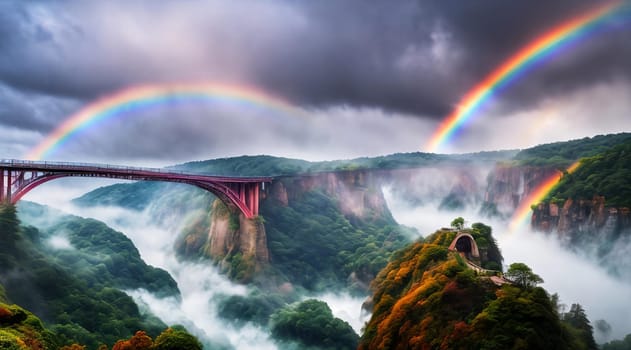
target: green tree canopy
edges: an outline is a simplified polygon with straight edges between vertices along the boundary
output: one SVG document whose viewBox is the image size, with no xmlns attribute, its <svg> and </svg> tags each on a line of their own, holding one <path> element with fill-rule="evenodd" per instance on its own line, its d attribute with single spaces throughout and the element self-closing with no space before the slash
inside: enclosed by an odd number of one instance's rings
<svg viewBox="0 0 631 350">
<path fill-rule="evenodd" d="M 153 350 L 202 350 L 202 345 L 197 339 L 197 338 L 185 331 L 172 328 L 169 328 L 157 336 L 151 348 Z"/>
<path fill-rule="evenodd" d="M 330 309 L 326 303 L 318 300 L 311 299 L 299 303 L 290 305 L 282 309 L 271 316 L 271 329 L 273 337 L 279 340 L 288 341 L 295 341 L 303 344 L 307 346 L 317 346 L 323 348 L 348 349 L 356 349 L 358 344 L 359 337 L 348 323 L 340 319 L 334 317 Z"/>
<path fill-rule="evenodd" d="M 505 277 L 517 285 L 521 287 L 530 288 L 537 286 L 536 285 L 544 282 L 542 278 L 538 275 L 533 272 L 530 267 L 523 263 L 512 263 L 505 274 Z"/>
<path fill-rule="evenodd" d="M 597 350 L 598 348 L 593 337 L 593 329 L 582 306 L 577 303 L 571 305 L 569 312 L 565 313 L 563 316 L 563 321 L 567 323 L 571 326 L 578 331 L 577 337 L 586 345 L 586 349 L 593 350 Z"/>
<path fill-rule="evenodd" d="M 623 340 L 614 340 L 610 342 L 606 343 L 602 345 L 602 350 L 631 350 L 631 334 L 627 334 Z"/>
<path fill-rule="evenodd" d="M 460 217 L 458 217 L 451 221 L 451 227 L 453 227 L 459 230 L 463 229 L 464 225 L 464 218 Z"/>
</svg>

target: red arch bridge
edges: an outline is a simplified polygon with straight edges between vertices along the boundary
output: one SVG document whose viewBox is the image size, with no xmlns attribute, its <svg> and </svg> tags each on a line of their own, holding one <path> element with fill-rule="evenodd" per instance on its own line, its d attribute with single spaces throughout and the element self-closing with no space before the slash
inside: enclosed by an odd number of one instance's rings
<svg viewBox="0 0 631 350">
<path fill-rule="evenodd" d="M 243 213 L 246 218 L 252 218 L 257 216 L 259 212 L 259 196 L 266 183 L 270 183 L 274 179 L 270 177 L 242 177 L 214 176 L 182 172 L 173 170 L 150 168 L 141 168 L 99 164 L 92 164 L 61 162 L 49 162 L 18 160 L 0 160 L 0 202 L 16 204 L 27 192 L 48 181 L 64 177 L 96 177 L 143 181 L 162 181 L 183 183 L 193 185 L 211 192 L 233 209 L 237 209 Z"/>
</svg>

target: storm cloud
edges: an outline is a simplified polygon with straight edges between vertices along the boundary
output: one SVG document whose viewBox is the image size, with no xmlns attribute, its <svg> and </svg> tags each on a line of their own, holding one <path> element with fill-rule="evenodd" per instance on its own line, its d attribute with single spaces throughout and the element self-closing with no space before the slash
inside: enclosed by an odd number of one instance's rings
<svg viewBox="0 0 631 350">
<path fill-rule="evenodd" d="M 492 0 L 471 2 L 422 0 L 387 1 L 383 0 L 313 1 L 149 1 L 145 0 L 92 2 L 70 1 L 2 2 L 0 7 L 0 81 L 1 125 L 47 134 L 78 106 L 131 85 L 191 81 L 204 81 L 255 86 L 272 95 L 281 96 L 299 107 L 325 114 L 345 109 L 354 111 L 357 119 L 383 114 L 385 124 L 391 115 L 394 128 L 403 129 L 411 127 L 398 119 L 415 119 L 431 129 L 452 110 L 466 92 L 521 47 L 559 24 L 594 7 L 594 1 L 510 1 Z M 500 94 L 489 108 L 489 114 L 497 120 L 535 111 L 552 99 L 572 104 L 571 98 L 602 85 L 631 87 L 631 11 L 626 10 L 588 36 L 547 60 Z M 166 152 L 175 157 L 190 150 L 191 142 L 180 141 L 184 147 L 162 147 L 153 143 L 139 144 L 129 157 L 154 156 Z M 299 147 L 295 139 L 308 143 L 320 136 L 298 137 L 305 125 L 281 133 L 288 143 L 283 148 Z M 218 133 L 196 137 L 194 131 L 189 140 L 205 139 L 218 143 L 222 137 Z M 170 125 L 154 131 L 161 136 L 175 138 Z M 30 105 L 31 96 L 49 97 L 48 104 Z M 420 146 L 431 131 L 418 131 L 416 144 Z M 113 145 L 102 145 L 99 150 L 110 155 L 117 151 Z M 198 149 L 194 154 L 209 154 L 209 145 Z M 178 127 L 180 132 L 194 129 L 194 123 Z M 508 145 L 499 148 L 524 147 L 524 143 Z M 390 152 L 366 149 L 367 154 Z M 480 129 L 478 141 L 488 139 Z M 496 147 L 492 142 L 476 148 Z M 247 134 L 245 138 L 256 139 L 256 134 Z"/>
</svg>

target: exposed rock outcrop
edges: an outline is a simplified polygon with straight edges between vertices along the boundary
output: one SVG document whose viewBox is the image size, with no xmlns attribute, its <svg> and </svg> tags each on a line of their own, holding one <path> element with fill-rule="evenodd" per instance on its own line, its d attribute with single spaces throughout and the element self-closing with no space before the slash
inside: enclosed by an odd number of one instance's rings
<svg viewBox="0 0 631 350">
<path fill-rule="evenodd" d="M 523 199 L 542 183 L 543 180 L 559 171 L 553 168 L 508 165 L 500 164 L 493 169 L 489 174 L 487 183 L 488 183 L 484 198 L 484 202 L 488 205 L 494 207 L 496 214 L 508 217 L 513 213 Z"/>
<path fill-rule="evenodd" d="M 259 218 L 247 219 L 244 215 L 232 212 L 219 200 L 215 199 L 211 206 L 210 212 L 204 217 L 199 217 L 184 229 L 184 233 L 180 239 L 176 241 L 175 248 L 179 255 L 190 257 L 195 257 L 201 255 L 206 256 L 218 262 L 222 268 L 235 277 L 240 270 L 241 275 L 237 279 L 245 281 L 252 277 L 254 273 L 261 270 L 269 261 L 269 255 L 265 227 Z"/>
<path fill-rule="evenodd" d="M 554 203 L 541 203 L 534 208 L 532 219 L 531 221 L 532 227 L 538 230 L 548 232 L 556 231 L 559 235 L 569 238 L 568 235 L 585 234 L 612 236 L 616 236 L 627 229 L 631 229 L 631 212 L 629 208 L 623 207 L 619 208 L 606 206 L 606 202 L 604 196 L 595 196 L 590 200 L 579 200 L 569 199 L 560 204 Z"/>
<path fill-rule="evenodd" d="M 381 188 L 383 177 L 378 172 L 366 170 L 362 171 L 355 171 L 315 174 L 310 176 L 286 177 L 273 182 L 269 188 L 270 197 L 282 205 L 286 206 L 304 193 L 315 190 L 319 190 L 339 202 L 340 211 L 346 216 L 352 216 L 362 218 L 369 216 L 375 216 L 390 215 Z"/>
<path fill-rule="evenodd" d="M 272 183 L 267 185 L 261 196 L 262 202 L 273 200 L 275 205 L 288 206 L 306 193 L 314 190 L 321 191 L 336 202 L 341 213 L 351 221 L 357 219 L 373 222 L 383 219 L 391 220 L 391 214 L 387 206 L 382 187 L 389 187 L 396 195 L 413 204 L 419 204 L 429 200 L 441 199 L 448 207 L 470 205 L 480 202 L 486 185 L 485 180 L 489 168 L 480 166 L 449 166 L 409 169 L 367 170 L 321 173 L 303 176 L 290 176 L 277 179 Z M 176 249 L 180 255 L 192 257 L 204 255 L 228 267 L 231 257 L 237 254 L 254 262 L 257 270 L 270 261 L 265 229 L 261 219 L 249 220 L 228 210 L 220 201 L 216 200 L 210 206 L 210 215 L 200 216 L 189 223 L 176 243 Z M 452 198 L 458 199 L 456 204 Z"/>
</svg>

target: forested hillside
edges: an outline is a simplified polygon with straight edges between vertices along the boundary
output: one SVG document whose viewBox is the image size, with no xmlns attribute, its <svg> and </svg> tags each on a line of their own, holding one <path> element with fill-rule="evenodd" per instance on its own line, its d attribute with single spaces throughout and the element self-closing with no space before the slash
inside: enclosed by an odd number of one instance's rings
<svg viewBox="0 0 631 350">
<path fill-rule="evenodd" d="M 387 210 L 386 215 L 376 214 L 372 217 L 356 218 L 344 216 L 332 198 L 319 191 L 306 192 L 301 198 L 286 206 L 270 201 L 264 203 L 261 212 L 266 221 L 268 245 L 272 259 L 272 267 L 285 280 L 311 290 L 321 290 L 331 288 L 352 287 L 362 292 L 363 287 L 354 283 L 368 283 L 387 262 L 391 253 L 400 248 L 409 241 L 410 234 L 395 222 Z M 349 276 L 354 276 L 349 285 Z"/>
<path fill-rule="evenodd" d="M 357 341 L 352 329 L 331 315 L 327 305 L 305 302 L 302 294 L 335 290 L 364 296 L 372 278 L 374 314 L 359 344 L 365 348 L 393 348 L 399 344 L 415 346 L 498 349 L 523 345 L 540 347 L 539 339 L 548 339 L 562 349 L 592 349 L 593 343 L 591 327 L 580 305 L 573 306 L 573 313 L 558 312 L 554 300 L 540 287 L 497 286 L 484 276 L 477 275 L 458 257 L 445 249 L 454 232 L 443 232 L 403 249 L 419 233 L 398 224 L 393 218 L 384 198 L 382 185 L 395 183 L 411 205 L 456 199 L 460 205 L 442 205 L 440 210 L 454 212 L 485 204 L 495 205 L 504 199 L 508 216 L 528 190 L 532 191 L 548 175 L 584 157 L 583 164 L 554 192 L 557 200 L 571 195 L 579 197 L 597 188 L 599 193 L 611 188 L 621 190 L 607 195 L 607 206 L 625 199 L 627 171 L 630 134 L 617 134 L 538 146 L 517 153 L 513 151 L 467 155 L 432 155 L 421 153 L 399 154 L 381 157 L 317 163 L 265 156 L 248 156 L 187 163 L 173 167 L 181 170 L 222 175 L 282 175 L 263 191 L 259 218 L 246 220 L 229 211 L 210 193 L 188 185 L 141 182 L 103 187 L 78 198 L 74 203 L 83 206 L 116 206 L 132 210 L 179 235 L 174 248 L 182 260 L 212 262 L 231 279 L 253 287 L 247 294 L 224 297 L 218 303 L 218 316 L 238 326 L 253 324 L 269 332 L 278 344 L 327 347 L 330 343 L 318 343 L 312 339 L 333 339 L 348 348 Z M 488 225 L 474 224 L 469 231 L 478 243 L 482 257 L 478 264 L 487 269 L 502 270 L 503 260 Z M 50 228 L 80 232 L 94 223 L 61 223 Z M 256 254 L 248 255 L 240 244 L 251 243 L 248 250 L 259 252 L 259 237 L 264 237 L 265 258 L 256 261 Z M 119 287 L 136 283 L 127 277 L 104 274 Z M 437 182 L 433 177 L 458 178 L 437 192 L 432 188 Z M 383 169 L 427 167 L 432 171 L 398 173 Z M 263 230 L 248 238 L 244 225 L 262 225 Z M 154 292 L 165 293 L 165 286 L 152 286 L 148 280 L 141 282 Z M 52 258 L 62 261 L 68 253 L 54 252 Z M 91 251 L 78 259 L 89 262 L 95 252 Z M 319 332 L 318 325 L 329 324 L 327 331 Z M 117 257 L 97 264 L 117 263 Z M 472 167 L 479 161 L 483 165 L 474 172 Z M 312 171 L 309 176 L 287 176 Z M 37 221 L 37 212 L 27 220 Z M 82 264 L 74 265 L 80 273 Z M 490 166 L 500 161 L 498 168 Z M 320 173 L 333 170 L 338 173 Z"/>
<path fill-rule="evenodd" d="M 95 349 L 101 344 L 113 345 L 117 340 L 127 338 L 142 328 L 155 337 L 167 326 L 156 318 L 141 314 L 135 302 L 121 290 L 132 288 L 144 288 L 165 295 L 175 295 L 179 293 L 174 281 L 166 272 L 146 265 L 139 257 L 138 252 L 129 239 L 123 235 L 94 220 L 68 216 L 58 217 L 49 230 L 43 232 L 31 226 L 21 226 L 14 206 L 2 205 L 0 209 L 0 231 L 3 243 L 0 247 L 0 284 L 4 286 L 5 302 L 15 303 L 33 312 L 40 317 L 54 335 L 55 344 L 61 345 L 75 343 L 87 345 L 91 349 Z M 8 319 L 0 325 L 17 331 L 3 330 L 7 332 L 29 332 L 25 327 L 30 327 L 43 334 L 50 334 L 43 330 L 37 320 L 17 307 L 11 306 L 0 310 L 10 310 L 4 314 Z M 20 208 L 26 216 L 46 216 L 45 209 L 35 205 L 26 205 Z M 48 350 L 56 347 L 43 347 Z"/>
<path fill-rule="evenodd" d="M 386 268 L 382 270 L 372 284 L 373 296 L 373 314 L 360 341 L 359 349 L 573 349 L 596 349 L 590 326 L 580 306 L 575 307 L 574 314 L 559 315 L 554 301 L 543 288 L 535 286 L 540 280 L 527 267 L 521 268 L 519 276 L 527 276 L 499 286 L 486 275 L 477 273 L 468 267 L 461 256 L 446 249 L 456 233 L 450 230 L 440 230 L 423 241 L 416 242 L 395 253 Z"/>
<path fill-rule="evenodd" d="M 581 159 L 579 167 L 573 172 L 564 176 L 557 187 L 550 192 L 545 200 L 550 201 L 561 202 L 567 199 L 586 199 L 590 200 L 595 196 L 605 196 L 606 206 L 617 207 L 631 207 L 631 137 L 627 141 L 601 153 Z"/>
<path fill-rule="evenodd" d="M 549 166 L 558 167 L 564 169 L 578 159 L 582 158 L 595 156 L 607 151 L 616 146 L 631 141 L 631 133 L 618 133 L 620 134 L 600 135 L 591 138 L 587 137 L 580 139 L 540 145 L 520 151 L 514 158 L 520 165 L 543 166 Z"/>
</svg>

